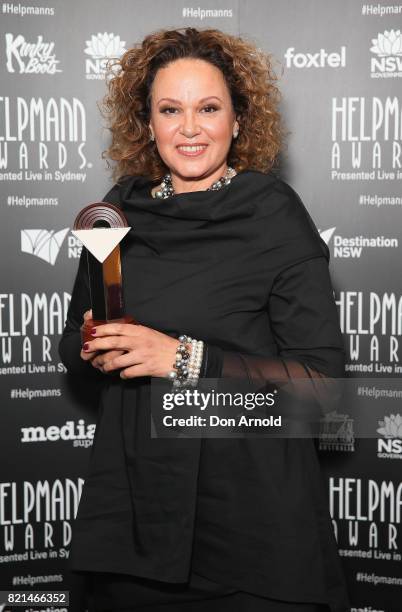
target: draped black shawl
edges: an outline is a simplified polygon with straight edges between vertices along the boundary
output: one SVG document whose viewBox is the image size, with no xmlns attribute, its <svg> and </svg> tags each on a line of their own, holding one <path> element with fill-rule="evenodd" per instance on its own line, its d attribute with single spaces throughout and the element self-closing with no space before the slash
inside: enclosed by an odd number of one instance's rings
<svg viewBox="0 0 402 612">
<path fill-rule="evenodd" d="M 228 585 L 277 599 L 329 603 L 332 612 L 347 610 L 344 582 L 328 510 L 325 492 L 313 440 L 245 439 L 151 439 L 149 406 L 150 378 L 144 377 L 123 381 L 116 376 L 104 376 L 79 358 L 79 329 L 84 311 L 90 307 L 85 261 L 81 259 L 60 349 L 61 358 L 70 372 L 100 379 L 102 395 L 90 464 L 73 534 L 71 567 L 78 570 L 118 572 L 172 582 L 186 582 L 191 570 Z M 121 244 L 126 311 L 142 324 L 174 336 L 185 333 L 206 343 L 201 376 L 215 377 L 239 375 L 271 379 L 312 376 L 343 377 L 344 352 L 328 269 L 329 252 L 299 197 L 291 187 L 273 175 L 249 170 L 240 173 L 222 190 L 182 193 L 165 200 L 152 199 L 148 177 L 126 177 L 103 198 L 121 207 L 132 228 Z"/>
</svg>

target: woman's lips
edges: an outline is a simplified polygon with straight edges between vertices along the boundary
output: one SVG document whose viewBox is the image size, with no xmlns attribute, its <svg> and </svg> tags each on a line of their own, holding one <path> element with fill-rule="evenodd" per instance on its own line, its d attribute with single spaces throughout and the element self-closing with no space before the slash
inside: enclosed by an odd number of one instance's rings
<svg viewBox="0 0 402 612">
<path fill-rule="evenodd" d="M 197 150 L 186 150 L 180 147 L 177 147 L 177 150 L 181 155 L 191 157 L 196 157 L 203 154 L 207 148 L 208 144 L 199 148 L 197 146 Z"/>
</svg>

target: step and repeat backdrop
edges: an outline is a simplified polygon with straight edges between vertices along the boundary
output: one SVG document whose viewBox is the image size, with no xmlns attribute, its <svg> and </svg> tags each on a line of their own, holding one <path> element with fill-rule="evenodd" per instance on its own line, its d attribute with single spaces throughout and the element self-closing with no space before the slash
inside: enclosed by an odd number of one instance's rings
<svg viewBox="0 0 402 612">
<path fill-rule="evenodd" d="M 167 27 L 212 27 L 248 38 L 273 55 L 283 97 L 282 110 L 290 137 L 281 161 L 281 176 L 298 191 L 331 251 L 331 273 L 347 355 L 347 376 L 356 381 L 353 404 L 370 419 L 373 434 L 362 439 L 355 435 L 353 416 L 347 408 L 327 428 L 318 445 L 333 523 L 352 598 L 352 610 L 399 612 L 402 608 L 402 482 L 402 418 L 401 395 L 396 388 L 402 372 L 401 222 L 402 218 L 402 4 L 345 0 L 218 0 L 190 5 L 184 0 L 117 0 L 1 2 L 0 69 L 0 205 L 1 209 L 0 380 L 1 411 L 0 512 L 0 589 L 70 590 L 70 611 L 84 611 L 81 577 L 68 571 L 69 544 L 95 429 L 97 389 L 73 383 L 60 362 L 57 346 L 63 328 L 81 247 L 71 232 L 74 216 L 88 203 L 102 199 L 113 184 L 102 154 L 109 137 L 97 105 L 105 93 L 105 63 L 141 40 L 148 32 Z M 64 610 L 68 607 L 33 604 L 26 610 Z M 0 600 L 0 609 L 12 609 Z"/>
</svg>

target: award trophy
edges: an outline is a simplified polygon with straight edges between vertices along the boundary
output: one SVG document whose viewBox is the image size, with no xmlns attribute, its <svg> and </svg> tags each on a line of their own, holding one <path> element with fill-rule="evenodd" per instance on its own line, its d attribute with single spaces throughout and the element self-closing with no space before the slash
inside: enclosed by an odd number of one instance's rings
<svg viewBox="0 0 402 612">
<path fill-rule="evenodd" d="M 76 218 L 72 232 L 83 244 L 87 251 L 87 258 L 91 304 L 93 318 L 85 321 L 81 327 L 81 336 L 82 344 L 93 339 L 91 332 L 92 328 L 110 322 L 135 323 L 134 319 L 124 313 L 120 250 L 119 244 L 130 229 L 124 216 L 119 208 L 109 203 L 103 202 L 96 202 L 83 208 Z"/>
</svg>

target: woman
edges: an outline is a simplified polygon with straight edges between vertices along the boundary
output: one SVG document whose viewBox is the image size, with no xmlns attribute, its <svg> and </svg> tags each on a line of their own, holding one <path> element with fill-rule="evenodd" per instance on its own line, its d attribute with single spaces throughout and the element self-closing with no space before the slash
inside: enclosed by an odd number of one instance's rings
<svg viewBox="0 0 402 612">
<path fill-rule="evenodd" d="M 98 378 L 102 384 L 102 398 L 89 469 L 74 529 L 71 556 L 72 570 L 86 572 L 91 593 L 90 610 L 192 610 L 344 612 L 349 606 L 313 441 L 302 439 L 154 439 L 150 430 L 150 377 L 171 377 L 179 389 L 186 384 L 185 373 L 175 361 L 178 344 L 187 346 L 190 359 L 195 356 L 183 333 L 198 341 L 200 361 L 192 363 L 194 379 L 244 377 L 268 381 L 342 376 L 344 355 L 328 271 L 328 251 L 297 194 L 272 172 L 281 144 L 282 131 L 278 110 L 279 95 L 268 56 L 243 39 L 214 30 L 186 29 L 155 32 L 124 54 L 119 62 L 120 71 L 108 81 L 109 91 L 105 101 L 113 140 L 106 156 L 116 161 L 114 177 L 118 181 L 104 199 L 121 207 L 132 229 L 121 244 L 126 309 L 140 325 L 99 325 L 93 338 L 80 353 L 79 326 L 90 314 L 90 301 L 84 259 L 80 263 L 60 349 L 61 358 L 69 371 Z"/>
</svg>

